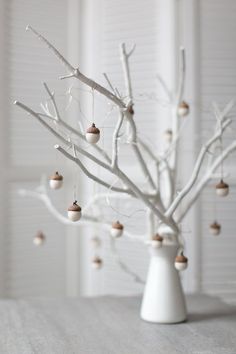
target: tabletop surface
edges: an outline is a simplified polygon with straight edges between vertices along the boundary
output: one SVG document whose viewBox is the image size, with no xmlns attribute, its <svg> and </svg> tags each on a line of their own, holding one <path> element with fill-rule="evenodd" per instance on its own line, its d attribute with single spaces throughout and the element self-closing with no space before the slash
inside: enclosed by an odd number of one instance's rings
<svg viewBox="0 0 236 354">
<path fill-rule="evenodd" d="M 31 354 L 35 353 L 46 354 L 69 354 L 73 353 L 88 354 L 183 354 L 236 354 L 236 307 L 230 307 L 216 298 L 203 295 L 192 295 L 187 297 L 188 322 L 175 325 L 162 325 L 152 324 L 142 321 L 139 317 L 139 310 L 141 301 L 141 297 L 124 297 L 106 296 L 97 298 L 67 299 L 60 300 L 48 299 L 0 300 L 0 354 Z"/>
</svg>

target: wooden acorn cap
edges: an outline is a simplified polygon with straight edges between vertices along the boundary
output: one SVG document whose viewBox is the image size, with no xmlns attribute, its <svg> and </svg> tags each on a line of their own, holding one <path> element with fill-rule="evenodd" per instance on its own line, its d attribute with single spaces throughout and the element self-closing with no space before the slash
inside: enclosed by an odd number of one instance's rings
<svg viewBox="0 0 236 354">
<path fill-rule="evenodd" d="M 179 104 L 179 108 L 182 108 L 189 109 L 189 105 L 184 101 L 183 101 Z"/>
<path fill-rule="evenodd" d="M 133 105 L 130 105 L 128 108 L 128 112 L 132 115 L 134 115 Z"/>
<path fill-rule="evenodd" d="M 100 134 L 100 130 L 95 126 L 95 123 L 93 123 L 92 126 L 87 129 L 87 133 L 96 134 Z"/>
<path fill-rule="evenodd" d="M 217 189 L 228 189 L 229 187 L 229 185 L 223 181 L 223 179 L 221 179 L 221 181 L 214 187 Z"/>
<path fill-rule="evenodd" d="M 188 258 L 183 255 L 183 253 L 182 251 L 180 255 L 176 256 L 175 261 L 175 262 L 182 263 L 187 263 L 188 262 Z"/>
<path fill-rule="evenodd" d="M 112 224 L 112 228 L 120 230 L 123 230 L 124 226 L 118 221 L 117 221 L 113 223 Z"/>
<path fill-rule="evenodd" d="M 70 207 L 69 205 L 68 211 L 76 211 L 80 212 L 81 211 L 81 207 L 78 205 L 76 199 Z"/>
<path fill-rule="evenodd" d="M 173 131 L 171 129 L 167 129 L 164 133 L 166 135 L 172 136 L 173 135 Z"/>
<path fill-rule="evenodd" d="M 158 234 L 155 234 L 152 238 L 153 241 L 158 241 L 162 242 L 163 241 L 163 237 Z"/>
<path fill-rule="evenodd" d="M 93 258 L 92 261 L 94 263 L 98 264 L 102 264 L 102 259 L 99 257 L 97 256 Z"/>
<path fill-rule="evenodd" d="M 35 237 L 36 238 L 42 240 L 42 241 L 45 240 L 46 237 L 45 236 L 42 231 L 38 231 Z"/>
<path fill-rule="evenodd" d="M 220 230 L 221 229 L 221 225 L 219 224 L 215 221 L 213 221 L 215 222 L 211 224 L 210 227 L 211 228 L 216 230 Z"/>
<path fill-rule="evenodd" d="M 63 180 L 63 176 L 58 173 L 58 171 L 56 171 L 55 174 L 50 177 L 51 180 L 56 180 L 60 181 Z"/>
</svg>

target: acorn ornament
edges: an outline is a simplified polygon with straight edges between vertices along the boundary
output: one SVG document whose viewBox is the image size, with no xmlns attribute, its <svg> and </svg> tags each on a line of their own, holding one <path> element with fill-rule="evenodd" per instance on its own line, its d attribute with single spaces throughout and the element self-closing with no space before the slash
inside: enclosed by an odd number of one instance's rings
<svg viewBox="0 0 236 354">
<path fill-rule="evenodd" d="M 223 197 L 228 195 L 229 191 L 229 185 L 223 181 L 223 179 L 221 179 L 221 181 L 215 186 L 216 190 L 216 194 L 219 196 Z"/>
<path fill-rule="evenodd" d="M 113 238 L 118 238 L 122 236 L 124 227 L 119 221 L 117 221 L 113 223 L 111 228 L 110 233 Z"/>
<path fill-rule="evenodd" d="M 210 225 L 209 228 L 211 234 L 216 236 L 220 234 L 221 230 L 221 225 L 215 221 L 215 222 Z"/>
<path fill-rule="evenodd" d="M 58 173 L 58 171 L 56 171 L 54 175 L 51 176 L 49 182 L 50 188 L 56 190 L 54 189 L 58 189 L 62 187 L 63 181 L 63 176 Z"/>
<path fill-rule="evenodd" d="M 39 246 L 40 246 L 44 243 L 46 238 L 42 231 L 38 231 L 33 240 L 34 245 Z"/>
<path fill-rule="evenodd" d="M 182 101 L 179 105 L 178 110 L 178 114 L 180 117 L 184 117 L 188 115 L 189 113 L 189 109 L 190 111 L 189 105 L 184 101 Z"/>
<path fill-rule="evenodd" d="M 159 248 L 161 248 L 162 247 L 163 237 L 158 234 L 155 234 L 152 238 L 151 242 L 151 246 L 156 249 Z"/>
<path fill-rule="evenodd" d="M 172 142 L 173 134 L 172 130 L 171 129 L 167 129 L 164 133 L 163 136 L 165 140 L 167 143 L 171 143 Z"/>
<path fill-rule="evenodd" d="M 96 127 L 94 123 L 93 122 L 92 126 L 87 129 L 86 134 L 86 138 L 87 142 L 92 143 L 90 144 L 95 144 L 99 141 L 100 137 L 100 130 Z"/>
<path fill-rule="evenodd" d="M 81 215 L 81 207 L 78 205 L 76 200 L 75 200 L 72 205 L 68 208 L 68 216 L 69 220 L 73 221 L 74 222 L 78 221 L 79 219 L 80 221 Z"/>
<path fill-rule="evenodd" d="M 91 241 L 91 246 L 96 249 L 100 247 L 101 247 L 101 239 L 99 237 L 95 236 L 91 238 L 90 243 Z"/>
<path fill-rule="evenodd" d="M 188 258 L 183 255 L 183 253 L 182 251 L 180 255 L 176 256 L 175 261 L 175 267 L 178 271 L 182 271 L 186 269 L 188 265 Z"/>
<path fill-rule="evenodd" d="M 100 269 L 102 267 L 103 263 L 102 259 L 100 257 L 96 256 L 92 259 L 92 268 L 96 269 Z"/>
</svg>

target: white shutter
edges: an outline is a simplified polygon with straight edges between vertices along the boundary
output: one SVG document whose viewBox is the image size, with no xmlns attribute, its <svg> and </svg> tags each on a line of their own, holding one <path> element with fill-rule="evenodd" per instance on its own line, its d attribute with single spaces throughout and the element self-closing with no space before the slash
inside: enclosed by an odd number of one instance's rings
<svg viewBox="0 0 236 354">
<path fill-rule="evenodd" d="M 230 99 L 235 98 L 236 88 L 236 72 L 235 68 L 236 58 L 236 42 L 235 38 L 236 28 L 235 15 L 236 17 L 236 4 L 234 0 L 228 0 L 224 1 L 216 0 L 202 0 L 200 3 L 200 70 L 201 74 L 200 81 L 200 95 L 202 111 L 201 130 L 204 138 L 214 125 L 214 118 L 209 112 L 210 106 L 212 101 L 220 102 L 221 106 L 227 103 Z M 236 158 L 235 153 L 225 165 L 225 170 L 230 172 L 228 179 L 230 186 L 230 196 L 224 199 L 216 198 L 213 185 L 210 185 L 203 194 L 201 201 L 202 231 L 202 269 L 201 278 L 203 291 L 218 295 L 230 302 L 236 302 L 236 257 L 235 216 L 236 194 L 235 178 L 236 172 L 235 166 Z M 215 217 L 222 225 L 222 234 L 218 237 L 214 237 L 209 234 L 208 227 Z M 225 147 L 235 136 L 235 120 L 233 116 L 234 121 L 233 126 L 234 131 L 228 132 Z M 233 113 L 235 117 L 236 110 L 234 109 Z"/>
<path fill-rule="evenodd" d="M 49 165 L 55 157 L 54 149 L 51 149 L 53 142 L 50 135 L 32 118 L 27 116 L 22 110 L 12 105 L 15 99 L 25 102 L 39 112 L 40 102 L 46 98 L 45 90 L 43 90 L 42 83 L 44 81 L 48 82 L 49 87 L 55 88 L 60 99 L 64 89 L 64 84 L 57 79 L 64 70 L 58 61 L 40 41 L 29 31 L 24 30 L 29 23 L 38 30 L 45 34 L 63 53 L 66 49 L 66 1 L 49 1 L 43 0 L 38 3 L 26 0 L 22 1 L 12 0 L 7 3 L 7 24 L 8 30 L 6 31 L 7 45 L 6 51 L 7 51 L 9 90 L 9 110 L 10 122 L 9 126 L 10 142 L 10 157 L 12 165 L 17 166 L 35 166 Z"/>
<path fill-rule="evenodd" d="M 21 198 L 17 192 L 19 188 L 31 189 L 37 186 L 43 173 L 51 174 L 57 168 L 65 173 L 62 163 L 62 159 L 56 157 L 55 149 L 53 149 L 54 139 L 31 117 L 12 104 L 15 98 L 40 111 L 39 103 L 46 99 L 46 95 L 42 88 L 42 82 L 47 81 L 49 85 L 56 93 L 61 103 L 64 99 L 65 84 L 58 80 L 59 74 L 63 73 L 63 69 L 55 58 L 32 33 L 25 31 L 26 25 L 30 24 L 50 39 L 66 55 L 67 23 L 67 0 L 51 1 L 43 0 L 39 2 L 27 0 L 20 1 L 12 0 L 4 3 L 5 19 L 5 40 L 4 45 L 5 73 L 5 109 L 7 113 L 4 118 L 4 126 L 8 135 L 1 135 L 3 145 L 7 146 L 4 170 L 5 181 L 3 194 L 1 202 L 4 208 L 4 240 L 1 246 L 4 250 L 4 274 L 5 296 L 15 297 L 22 296 L 62 296 L 66 293 L 65 284 L 65 227 L 52 217 L 40 201 L 29 198 Z M 38 230 L 42 230 L 48 239 L 42 248 L 33 246 L 32 239 Z M 52 194 L 53 203 L 61 210 L 65 210 L 64 191 Z"/>
</svg>

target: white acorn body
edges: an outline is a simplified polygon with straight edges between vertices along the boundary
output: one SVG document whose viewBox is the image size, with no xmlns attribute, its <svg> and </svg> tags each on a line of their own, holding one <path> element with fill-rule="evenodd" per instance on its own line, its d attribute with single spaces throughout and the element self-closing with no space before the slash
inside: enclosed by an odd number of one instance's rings
<svg viewBox="0 0 236 354">
<path fill-rule="evenodd" d="M 216 194 L 221 197 L 227 196 L 229 193 L 229 188 L 216 188 Z"/>
<path fill-rule="evenodd" d="M 45 241 L 45 234 L 44 236 L 43 231 L 42 233 L 41 231 L 37 233 L 33 239 L 33 241 L 34 245 L 39 246 L 41 246 Z"/>
<path fill-rule="evenodd" d="M 212 235 L 216 236 L 220 234 L 220 229 L 218 228 L 219 229 L 215 228 L 211 228 L 210 226 L 210 231 Z"/>
<path fill-rule="evenodd" d="M 121 237 L 123 233 L 123 229 L 121 229 L 111 228 L 110 233 L 113 238 L 117 238 Z"/>
<path fill-rule="evenodd" d="M 175 267 L 178 271 L 182 271 L 186 269 L 188 265 L 187 262 L 175 262 Z"/>
<path fill-rule="evenodd" d="M 76 211 L 68 210 L 68 219 L 74 222 L 78 221 L 79 219 L 80 221 L 81 215 L 81 211 Z"/>
<path fill-rule="evenodd" d="M 97 256 L 93 258 L 91 265 L 93 269 L 100 269 L 102 267 L 103 263 L 102 259 L 99 257 Z"/>
<path fill-rule="evenodd" d="M 100 138 L 100 134 L 90 133 L 86 133 L 86 138 L 87 142 L 91 143 L 92 144 L 96 144 L 99 140 Z"/>
<path fill-rule="evenodd" d="M 92 262 L 92 265 L 91 265 L 93 269 L 100 269 L 102 267 L 102 263 L 96 262 Z"/>
<path fill-rule="evenodd" d="M 61 188 L 63 184 L 63 180 L 58 180 L 50 179 L 49 182 L 50 188 L 56 190 L 56 189 L 60 189 Z"/>
<path fill-rule="evenodd" d="M 167 143 L 171 143 L 172 142 L 173 134 L 171 130 L 168 130 L 164 132 L 164 138 Z"/>
<path fill-rule="evenodd" d="M 44 240 L 42 238 L 36 237 L 33 239 L 33 243 L 37 246 L 41 246 L 44 242 Z"/>
<path fill-rule="evenodd" d="M 178 110 L 178 114 L 180 117 L 184 117 L 188 115 L 189 111 L 190 110 L 186 107 L 187 108 L 183 107 L 179 107 Z"/>
</svg>

